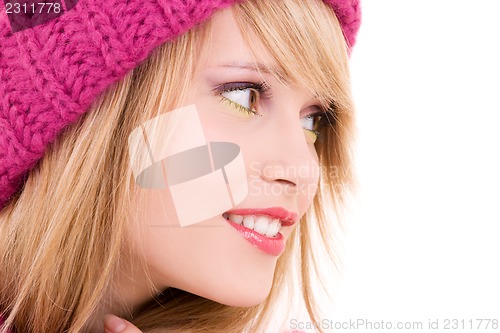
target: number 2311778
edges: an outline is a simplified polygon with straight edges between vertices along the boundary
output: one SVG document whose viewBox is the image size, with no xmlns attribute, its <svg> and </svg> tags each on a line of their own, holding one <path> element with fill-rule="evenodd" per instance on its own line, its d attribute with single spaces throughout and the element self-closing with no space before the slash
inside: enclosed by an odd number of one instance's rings
<svg viewBox="0 0 500 333">
<path fill-rule="evenodd" d="M 62 9 L 60 3 L 54 2 L 39 2 L 35 3 L 29 3 L 31 4 L 23 3 L 6 3 L 6 14 L 19 14 L 21 13 L 26 14 L 43 14 L 56 13 L 60 13 Z"/>
</svg>

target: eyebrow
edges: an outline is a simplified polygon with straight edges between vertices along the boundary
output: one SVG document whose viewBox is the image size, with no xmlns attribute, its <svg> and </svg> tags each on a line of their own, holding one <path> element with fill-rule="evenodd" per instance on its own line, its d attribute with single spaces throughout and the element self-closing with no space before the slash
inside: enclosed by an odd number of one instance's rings
<svg viewBox="0 0 500 333">
<path fill-rule="evenodd" d="M 227 63 L 220 65 L 213 66 L 213 68 L 230 68 L 248 70 L 269 74 L 277 77 L 285 82 L 289 82 L 290 81 L 288 77 L 281 69 L 274 67 L 270 67 L 259 63 L 245 62 L 240 62 L 236 63 Z"/>
<path fill-rule="evenodd" d="M 220 68 L 239 69 L 255 71 L 260 73 L 264 73 L 275 76 L 285 84 L 290 84 L 292 81 L 289 76 L 280 69 L 276 67 L 265 66 L 264 64 L 252 62 L 230 62 L 219 65 L 216 65 L 208 67 L 209 69 Z"/>
</svg>

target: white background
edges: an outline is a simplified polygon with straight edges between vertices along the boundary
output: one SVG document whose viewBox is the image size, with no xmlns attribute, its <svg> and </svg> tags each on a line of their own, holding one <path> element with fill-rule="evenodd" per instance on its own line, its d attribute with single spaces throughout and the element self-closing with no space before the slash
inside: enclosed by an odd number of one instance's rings
<svg viewBox="0 0 500 333">
<path fill-rule="evenodd" d="M 348 214 L 342 239 L 343 276 L 335 287 L 335 306 L 327 311 L 328 318 L 337 321 L 364 319 L 374 322 L 421 321 L 427 327 L 428 319 L 439 320 L 441 329 L 446 319 L 473 320 L 481 318 L 500 319 L 500 1 L 496 0 L 363 0 L 363 24 L 351 60 L 354 96 L 357 106 L 357 124 L 356 165 L 358 177 L 358 189 Z M 500 328 L 487 330 L 483 329 L 465 329 L 460 332 L 500 332 Z M 379 332 L 395 330 L 372 330 Z"/>
</svg>

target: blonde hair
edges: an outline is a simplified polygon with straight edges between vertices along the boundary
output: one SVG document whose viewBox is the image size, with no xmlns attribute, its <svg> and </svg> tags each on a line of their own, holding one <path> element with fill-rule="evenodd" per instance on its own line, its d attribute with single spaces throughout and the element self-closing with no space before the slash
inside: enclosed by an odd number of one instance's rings
<svg viewBox="0 0 500 333">
<path fill-rule="evenodd" d="M 39 164 L 30 174 L 20 195 L 0 212 L 0 309 L 4 312 L 5 328 L 13 327 L 20 332 L 79 332 L 87 328 L 90 318 L 107 298 L 123 254 L 125 229 L 131 200 L 132 172 L 129 165 L 127 139 L 133 129 L 164 110 L 172 110 L 181 106 L 189 87 L 198 74 L 198 64 L 210 32 L 210 21 L 157 49 L 149 59 L 104 94 L 80 121 L 67 129 L 48 150 Z M 339 213 L 344 195 L 351 182 L 349 146 L 353 124 L 353 110 L 350 93 L 347 51 L 342 32 L 333 11 L 321 1 L 264 1 L 250 0 L 233 6 L 233 13 L 251 47 L 251 36 L 247 29 L 259 38 L 277 61 L 290 84 L 300 84 L 311 90 L 333 114 L 335 121 L 324 130 L 316 145 L 322 168 L 320 186 L 312 207 L 291 235 L 284 254 L 279 258 L 270 295 L 263 304 L 249 308 L 229 307 L 181 290 L 171 290 L 153 300 L 128 318 L 145 332 L 155 332 L 165 328 L 178 329 L 184 332 L 262 332 L 274 311 L 288 301 L 295 289 L 290 287 L 296 278 L 301 286 L 300 292 L 311 320 L 318 320 L 319 312 L 312 286 L 313 277 L 320 269 L 312 248 L 324 248 L 334 263 L 333 241 L 334 223 L 325 216 L 326 204 L 331 203 Z"/>
</svg>

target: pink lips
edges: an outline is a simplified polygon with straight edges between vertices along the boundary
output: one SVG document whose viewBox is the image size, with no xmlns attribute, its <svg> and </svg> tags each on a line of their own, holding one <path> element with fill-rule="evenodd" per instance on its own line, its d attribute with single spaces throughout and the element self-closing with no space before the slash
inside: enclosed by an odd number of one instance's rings
<svg viewBox="0 0 500 333">
<path fill-rule="evenodd" d="M 225 220 L 242 235 L 249 242 L 264 252 L 277 257 L 283 253 L 285 246 L 285 241 L 282 234 L 278 233 L 276 237 L 271 238 L 260 234 L 251 229 L 247 228 L 243 225 L 236 224 L 228 219 Z M 245 216 L 246 215 L 265 215 L 271 218 L 280 220 L 283 227 L 291 226 L 295 224 L 297 220 L 297 214 L 289 212 L 281 207 L 271 207 L 273 208 L 259 209 L 237 209 L 226 212 L 226 214 L 233 214 Z"/>
</svg>

